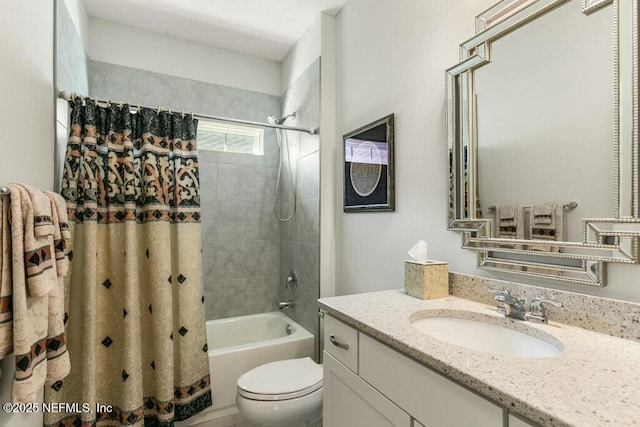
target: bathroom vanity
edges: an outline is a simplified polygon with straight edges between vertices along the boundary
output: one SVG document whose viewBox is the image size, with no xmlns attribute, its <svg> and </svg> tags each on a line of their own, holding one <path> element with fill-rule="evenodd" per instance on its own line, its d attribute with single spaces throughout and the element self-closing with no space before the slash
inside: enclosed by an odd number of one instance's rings
<svg viewBox="0 0 640 427">
<path fill-rule="evenodd" d="M 379 292 L 321 299 L 320 306 L 325 313 L 324 336 L 324 425 L 328 427 L 351 426 L 518 426 L 551 425 L 555 426 L 632 425 L 640 423 L 640 375 L 637 368 L 640 352 L 640 343 L 557 323 L 541 324 L 505 318 L 491 306 L 451 296 L 446 298 L 426 301 L 407 296 L 401 291 Z M 556 348 L 555 354 L 517 355 L 496 351 L 478 351 L 431 336 L 417 326 L 422 319 L 445 316 L 493 323 L 534 337 Z"/>
</svg>

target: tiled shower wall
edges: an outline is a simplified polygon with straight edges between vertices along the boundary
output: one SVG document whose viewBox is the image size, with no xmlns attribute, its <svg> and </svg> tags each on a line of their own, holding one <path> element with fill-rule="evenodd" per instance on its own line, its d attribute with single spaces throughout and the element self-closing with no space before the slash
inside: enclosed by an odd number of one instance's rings
<svg viewBox="0 0 640 427">
<path fill-rule="evenodd" d="M 199 152 L 200 167 L 203 238 L 203 267 L 207 319 L 214 319 L 276 310 L 277 302 L 290 299 L 296 302 L 296 307 L 287 311 L 291 317 L 318 336 L 317 299 L 319 295 L 319 137 L 297 132 L 287 132 L 297 181 L 297 213 L 292 220 L 282 224 L 276 220 L 273 212 L 279 152 L 275 132 L 265 128 L 265 156 L 204 151 Z M 169 108 L 176 110 L 265 122 L 268 116 L 297 112 L 297 119 L 286 121 L 290 126 L 317 127 L 319 122 L 320 59 L 316 60 L 287 90 L 282 98 L 275 96 L 190 80 L 112 64 L 88 60 L 81 40 L 62 1 L 57 1 L 57 89 L 98 98 L 138 105 Z M 292 206 L 291 183 L 285 181 L 281 201 L 282 214 L 288 214 Z M 296 291 L 283 289 L 287 274 L 292 269 L 297 273 L 299 285 Z M 64 141 L 66 132 L 62 129 L 61 134 Z"/>
<path fill-rule="evenodd" d="M 56 50 L 55 54 L 56 64 L 56 86 L 58 90 L 72 92 L 83 95 L 88 95 L 87 56 L 81 39 L 73 23 L 64 1 L 56 1 Z"/>
<path fill-rule="evenodd" d="M 319 136 L 298 132 L 288 132 L 292 161 L 295 165 L 295 173 L 297 181 L 296 194 L 296 214 L 292 220 L 281 224 L 281 240 L 280 273 L 283 284 L 289 271 L 294 270 L 298 279 L 298 286 L 295 291 L 279 287 L 281 299 L 295 301 L 296 307 L 286 313 L 316 336 L 316 347 L 318 343 L 319 329 L 317 300 L 319 296 L 319 258 L 320 254 L 319 245 Z M 294 120 L 288 120 L 287 124 L 303 127 L 318 127 L 320 106 L 320 59 L 318 58 L 287 90 L 283 96 L 283 115 L 296 112 L 298 117 Z M 293 199 L 289 181 L 284 189 L 282 204 L 282 215 L 290 214 L 293 203 Z"/>
<path fill-rule="evenodd" d="M 87 57 L 82 40 L 74 24 L 64 1 L 56 1 L 55 68 L 55 90 L 70 92 L 86 96 L 89 92 L 88 86 Z M 56 126 L 55 159 L 54 167 L 55 171 L 54 187 L 56 191 L 60 191 L 68 134 L 68 103 L 62 99 L 56 99 Z"/>
<path fill-rule="evenodd" d="M 199 151 L 203 239 L 203 260 L 205 299 L 207 320 L 277 310 L 278 292 L 280 281 L 280 225 L 273 214 L 279 151 L 274 131 L 266 128 L 264 136 L 265 156 L 207 151 Z M 134 105 L 157 106 L 182 111 L 262 122 L 266 122 L 269 115 L 278 115 L 281 108 L 280 97 L 222 86 L 89 60 L 89 87 L 91 96 Z"/>
</svg>

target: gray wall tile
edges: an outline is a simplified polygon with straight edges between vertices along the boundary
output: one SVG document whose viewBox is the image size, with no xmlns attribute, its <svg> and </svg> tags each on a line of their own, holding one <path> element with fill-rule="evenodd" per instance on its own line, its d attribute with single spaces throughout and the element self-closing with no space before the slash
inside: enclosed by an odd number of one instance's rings
<svg viewBox="0 0 640 427">
<path fill-rule="evenodd" d="M 278 171 L 277 167 L 258 166 L 256 169 L 256 198 L 262 200 L 268 200 L 272 205 L 275 201 L 276 187 Z"/>
<path fill-rule="evenodd" d="M 295 240 L 305 243 L 319 243 L 319 198 L 314 198 L 312 199 L 308 199 L 298 200 L 297 204 L 295 222 L 295 229 L 296 233 Z"/>
<path fill-rule="evenodd" d="M 75 27 L 64 2 L 58 1 L 56 9 L 56 85 L 58 90 L 68 91 L 87 96 L 89 91 L 87 64 L 87 56 L 81 39 Z"/>
<path fill-rule="evenodd" d="M 317 301 L 319 294 L 319 217 L 318 204 L 319 168 L 318 137 L 292 132 L 287 133 L 298 189 L 297 213 L 295 218 L 287 223 L 279 223 L 273 214 L 279 150 L 275 131 L 266 128 L 264 136 L 264 156 L 199 151 L 203 220 L 203 259 L 205 302 L 208 320 L 275 310 L 277 301 L 288 299 L 296 300 L 297 308 L 285 312 L 312 332 L 318 334 Z M 319 61 L 315 62 L 286 92 L 283 98 L 231 88 L 93 61 L 88 61 L 90 96 L 152 107 L 159 105 L 176 110 L 265 122 L 268 115 L 277 115 L 297 111 L 297 118 L 286 123 L 297 126 L 316 127 L 319 121 Z M 296 291 L 284 288 L 284 281 L 290 268 L 296 268 L 300 283 Z M 285 183 L 283 213 L 289 213 L 292 199 L 292 183 Z"/>
<path fill-rule="evenodd" d="M 264 157 L 261 163 L 262 165 L 267 166 L 277 167 L 280 155 L 280 151 L 276 134 L 276 130 L 267 128 L 264 131 Z"/>
<path fill-rule="evenodd" d="M 256 157 L 260 157 L 252 154 L 239 153 L 220 152 L 218 156 L 218 163 L 230 164 L 247 165 L 255 166 L 257 162 Z"/>
<path fill-rule="evenodd" d="M 212 271 L 208 272 L 205 280 L 245 278 L 255 277 L 256 269 L 257 245 L 255 241 L 211 241 L 213 261 Z"/>
<path fill-rule="evenodd" d="M 203 163 L 207 162 L 212 163 L 217 163 L 218 161 L 218 152 L 213 150 L 199 149 L 198 152 L 199 163 Z"/>
<path fill-rule="evenodd" d="M 286 313 L 316 336 L 316 354 L 319 354 L 319 327 L 317 301 L 319 293 L 319 136 L 288 132 L 289 142 L 296 179 L 296 215 L 291 221 L 281 224 L 280 276 L 281 284 L 278 296 L 283 300 L 294 300 L 297 306 Z M 288 88 L 283 96 L 283 113 L 297 112 L 297 119 L 289 122 L 293 125 L 305 127 L 317 127 L 319 122 L 319 60 L 308 68 L 302 76 Z M 283 188 L 283 196 L 279 202 L 283 212 L 290 213 L 293 205 L 292 185 L 285 181 Z M 295 270 L 298 280 L 297 290 L 286 289 L 282 286 L 290 269 Z"/>
<path fill-rule="evenodd" d="M 268 199 L 264 199 L 258 202 L 259 206 L 258 215 L 258 231 L 257 238 L 261 240 L 280 240 L 280 223 L 276 218 L 274 212 L 274 202 Z"/>
<path fill-rule="evenodd" d="M 257 256 L 256 263 L 257 275 L 264 276 L 270 275 L 279 277 L 280 271 L 280 241 L 276 240 L 265 240 L 257 242 Z"/>
<path fill-rule="evenodd" d="M 142 70 L 96 61 L 88 60 L 89 76 L 89 89 L 91 96 L 129 102 L 132 106 L 139 104 L 150 107 L 161 106 L 174 110 L 246 120 L 266 122 L 268 115 L 277 114 L 280 109 L 280 97 L 251 91 L 228 87 Z"/>
<path fill-rule="evenodd" d="M 254 202 L 218 202 L 214 205 L 216 224 L 214 227 L 214 235 L 216 240 L 223 241 L 251 241 L 256 239 L 258 231 L 258 208 Z"/>
<path fill-rule="evenodd" d="M 204 255 L 205 250 L 209 250 L 208 243 L 216 240 L 216 232 L 218 221 L 216 215 L 216 210 L 215 208 L 216 202 L 210 201 L 206 201 L 201 204 L 202 219 L 201 220 L 202 229 L 203 251 Z"/>
<path fill-rule="evenodd" d="M 204 205 L 205 202 L 212 202 L 217 200 L 218 165 L 215 161 L 207 161 L 208 156 L 202 156 L 203 152 L 201 151 L 198 153 L 199 157 L 199 169 L 200 189 L 201 201 Z"/>
<path fill-rule="evenodd" d="M 297 176 L 297 194 L 300 199 L 319 198 L 319 151 L 315 151 L 298 159 L 298 162 L 296 170 Z"/>
<path fill-rule="evenodd" d="M 218 163 L 218 201 L 253 202 L 256 198 L 256 168 L 251 165 L 245 165 Z"/>
</svg>

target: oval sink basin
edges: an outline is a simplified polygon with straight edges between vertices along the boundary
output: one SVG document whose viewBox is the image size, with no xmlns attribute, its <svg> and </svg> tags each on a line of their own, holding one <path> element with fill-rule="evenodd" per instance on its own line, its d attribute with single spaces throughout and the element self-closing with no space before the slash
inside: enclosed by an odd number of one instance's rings
<svg viewBox="0 0 640 427">
<path fill-rule="evenodd" d="M 545 340 L 533 336 L 504 326 L 479 320 L 447 316 L 438 316 L 436 317 L 429 317 L 412 320 L 412 326 L 418 330 L 434 338 L 472 350 L 503 356 L 526 358 L 540 358 L 558 356 L 563 350 L 561 343 L 549 335 L 536 329 L 537 334 L 545 335 Z M 555 341 L 554 345 L 547 341 Z"/>
</svg>

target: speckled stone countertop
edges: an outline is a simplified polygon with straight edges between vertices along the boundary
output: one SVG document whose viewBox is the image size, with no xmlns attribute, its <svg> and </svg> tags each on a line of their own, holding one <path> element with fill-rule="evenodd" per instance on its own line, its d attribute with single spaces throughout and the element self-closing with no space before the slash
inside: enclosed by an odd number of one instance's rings
<svg viewBox="0 0 640 427">
<path fill-rule="evenodd" d="M 544 426 L 629 426 L 640 425 L 640 343 L 553 322 L 546 325 L 507 319 L 496 312 L 495 307 L 451 296 L 443 299 L 423 300 L 408 296 L 400 290 L 323 298 L 319 300 L 320 306 L 326 312 L 408 356 L 491 399 L 520 415 Z M 563 344 L 565 350 L 558 356 L 546 358 L 520 358 L 501 356 L 470 350 L 430 337 L 414 328 L 410 322 L 410 316 L 425 317 L 415 313 L 423 310 L 457 310 L 478 313 L 484 317 L 490 316 L 496 322 L 541 338 L 550 335 Z"/>
</svg>

